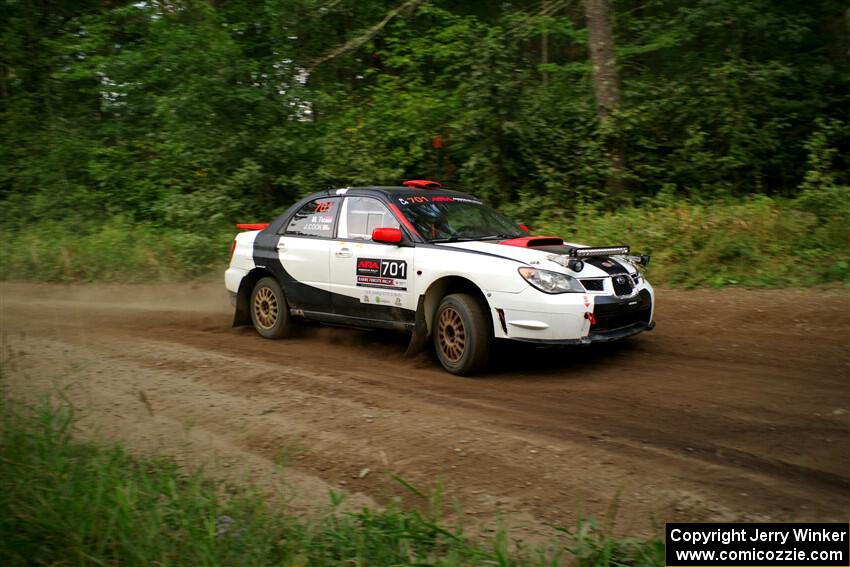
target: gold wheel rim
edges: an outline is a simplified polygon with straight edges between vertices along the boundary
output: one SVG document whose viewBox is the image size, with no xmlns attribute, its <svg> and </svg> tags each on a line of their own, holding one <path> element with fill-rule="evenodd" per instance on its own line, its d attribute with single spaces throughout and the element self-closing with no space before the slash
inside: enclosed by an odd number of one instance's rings
<svg viewBox="0 0 850 567">
<path fill-rule="evenodd" d="M 274 326 L 278 319 L 279 309 L 277 297 L 271 289 L 267 287 L 262 287 L 255 295 L 253 307 L 256 321 L 258 325 L 265 329 L 270 329 Z"/>
<path fill-rule="evenodd" d="M 460 360 L 465 351 L 466 338 L 465 328 L 461 317 L 457 310 L 451 307 L 447 307 L 441 313 L 438 322 L 437 333 L 439 346 L 443 354 L 447 360 L 454 363 Z"/>
</svg>

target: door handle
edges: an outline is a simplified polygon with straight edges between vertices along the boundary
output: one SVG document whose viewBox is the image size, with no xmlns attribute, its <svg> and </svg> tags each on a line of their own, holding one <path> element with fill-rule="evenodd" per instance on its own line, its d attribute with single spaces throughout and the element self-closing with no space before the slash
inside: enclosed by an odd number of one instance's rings
<svg viewBox="0 0 850 567">
<path fill-rule="evenodd" d="M 276 246 L 277 250 L 281 250 L 281 249 L 285 248 L 285 242 L 281 240 L 281 241 L 278 242 Z"/>
<path fill-rule="evenodd" d="M 335 252 L 335 256 L 338 258 L 346 258 L 351 257 L 351 253 L 349 248 L 341 248 Z"/>
</svg>

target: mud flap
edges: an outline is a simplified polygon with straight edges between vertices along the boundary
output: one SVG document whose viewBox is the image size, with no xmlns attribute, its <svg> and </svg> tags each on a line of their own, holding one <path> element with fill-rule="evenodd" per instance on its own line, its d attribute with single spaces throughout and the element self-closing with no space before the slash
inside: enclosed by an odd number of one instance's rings
<svg viewBox="0 0 850 567">
<path fill-rule="evenodd" d="M 410 357 L 420 353 L 425 350 L 428 342 L 428 333 L 424 310 L 424 294 L 419 297 L 415 318 L 414 328 L 410 340 L 409 344 L 405 352 L 405 356 Z"/>
<path fill-rule="evenodd" d="M 250 312 L 250 290 L 245 290 L 245 282 L 243 281 L 235 298 L 235 311 L 232 326 L 234 327 L 252 324 Z"/>
</svg>

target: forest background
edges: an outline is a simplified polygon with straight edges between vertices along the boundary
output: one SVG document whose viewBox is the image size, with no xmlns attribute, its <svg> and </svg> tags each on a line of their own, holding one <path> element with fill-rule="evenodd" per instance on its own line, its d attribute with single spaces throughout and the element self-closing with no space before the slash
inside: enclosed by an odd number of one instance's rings
<svg viewBox="0 0 850 567">
<path fill-rule="evenodd" d="M 205 277 L 226 265 L 235 222 L 268 221 L 300 196 L 327 187 L 399 183 L 402 179 L 427 178 L 479 195 L 534 230 L 594 245 L 626 244 L 652 255 L 651 276 L 659 284 L 684 286 L 849 284 L 850 276 L 850 9 L 840 0 L 515 0 L 397 0 L 5 1 L 0 10 L 0 278 L 57 281 L 144 281 Z"/>
</svg>

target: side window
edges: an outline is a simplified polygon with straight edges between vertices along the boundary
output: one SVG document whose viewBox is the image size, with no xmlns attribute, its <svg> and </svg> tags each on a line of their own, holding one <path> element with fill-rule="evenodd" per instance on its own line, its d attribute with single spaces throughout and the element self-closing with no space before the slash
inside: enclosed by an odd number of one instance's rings
<svg viewBox="0 0 850 567">
<path fill-rule="evenodd" d="M 346 212 L 343 220 L 340 224 L 339 237 L 354 240 L 371 240 L 373 229 L 382 227 L 399 228 L 399 223 L 385 205 L 376 199 L 368 197 L 346 197 Z"/>
<path fill-rule="evenodd" d="M 325 197 L 308 202 L 292 217 L 285 229 L 284 234 L 289 235 L 307 236 L 331 238 L 333 234 L 333 229 L 341 201 L 339 197 Z"/>
</svg>

